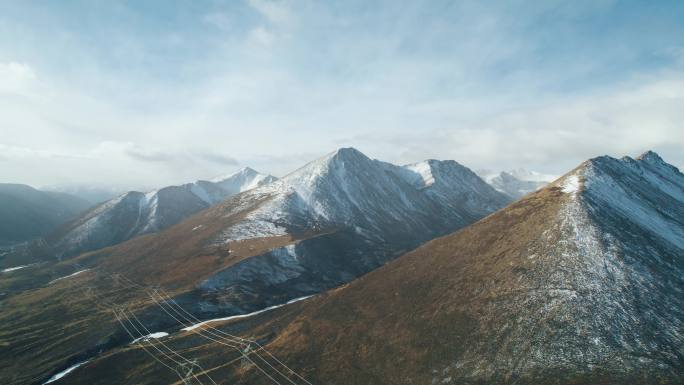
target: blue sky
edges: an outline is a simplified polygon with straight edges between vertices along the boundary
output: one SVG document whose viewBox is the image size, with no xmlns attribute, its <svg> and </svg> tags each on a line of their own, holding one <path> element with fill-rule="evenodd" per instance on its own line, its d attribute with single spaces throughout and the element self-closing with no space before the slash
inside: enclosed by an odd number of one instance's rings
<svg viewBox="0 0 684 385">
<path fill-rule="evenodd" d="M 633 156 L 652 148 L 679 167 L 684 166 L 684 3 L 679 1 L 416 1 L 408 2 L 341 1 L 337 2 L 238 0 L 230 1 L 0 1 L 0 180 L 43 186 L 53 184 L 108 184 L 131 188 L 151 187 L 220 175 L 246 165 L 280 176 L 309 160 L 341 146 L 354 146 L 375 158 L 404 164 L 427 158 L 454 159 L 472 168 L 506 169 L 524 167 L 552 174 L 562 173 L 588 157 L 604 154 Z"/>
</svg>

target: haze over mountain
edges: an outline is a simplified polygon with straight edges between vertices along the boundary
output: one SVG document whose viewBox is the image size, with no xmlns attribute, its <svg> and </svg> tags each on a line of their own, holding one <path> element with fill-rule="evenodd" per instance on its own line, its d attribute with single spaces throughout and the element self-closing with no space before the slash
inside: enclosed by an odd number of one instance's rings
<svg viewBox="0 0 684 385">
<path fill-rule="evenodd" d="M 60 185 L 51 185 L 42 187 L 43 190 L 48 191 L 62 192 L 76 196 L 89 202 L 93 205 L 99 204 L 114 198 L 124 193 L 127 190 L 112 186 L 88 185 L 76 185 L 62 184 Z"/>
<path fill-rule="evenodd" d="M 497 190 L 509 196 L 515 200 L 547 184 L 557 178 L 553 176 L 519 168 L 514 170 L 504 171 L 497 173 L 490 170 L 478 170 L 477 173 L 489 184 Z"/>
<path fill-rule="evenodd" d="M 200 180 L 178 186 L 170 186 L 144 193 L 136 191 L 130 191 L 97 206 L 51 235 L 48 240 L 60 257 L 72 255 L 113 245 L 143 234 L 155 232 L 168 227 L 190 216 L 235 194 L 274 181 L 276 177 L 261 174 L 250 168 L 243 168 L 238 172 L 208 181 Z"/>
<path fill-rule="evenodd" d="M 62 224 L 74 218 L 90 206 L 89 202 L 69 194 L 36 190 L 28 185 L 0 183 L 0 246 L 26 241 L 44 236 Z"/>
</svg>

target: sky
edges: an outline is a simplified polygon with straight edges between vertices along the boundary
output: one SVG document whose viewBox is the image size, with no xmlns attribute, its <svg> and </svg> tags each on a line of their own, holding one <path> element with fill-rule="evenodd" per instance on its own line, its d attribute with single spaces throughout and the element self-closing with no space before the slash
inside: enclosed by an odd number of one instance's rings
<svg viewBox="0 0 684 385">
<path fill-rule="evenodd" d="M 559 176 L 586 159 L 597 155 L 634 156 L 651 148 L 676 167 L 684 166 L 684 1 L 517 1 L 271 1 L 267 0 L 193 1 L 0 1 L 0 181 L 42 186 L 95 185 L 145 189 L 226 174 L 246 165 L 279 176 L 339 147 L 355 147 L 371 157 L 402 164 L 430 158 L 453 159 L 473 169 L 506 170 L 521 167 Z"/>
</svg>

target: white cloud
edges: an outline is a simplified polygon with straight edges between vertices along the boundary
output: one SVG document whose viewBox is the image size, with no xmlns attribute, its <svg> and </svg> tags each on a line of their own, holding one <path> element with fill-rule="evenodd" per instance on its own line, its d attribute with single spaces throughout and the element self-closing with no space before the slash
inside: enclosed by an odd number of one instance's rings
<svg viewBox="0 0 684 385">
<path fill-rule="evenodd" d="M 4 92 L 11 93 L 25 93 L 33 84 L 33 83 L 37 78 L 35 72 L 29 65 L 12 61 L 10 62 L 0 62 L 0 93 Z"/>
<path fill-rule="evenodd" d="M 124 184 L 158 186 L 226 173 L 238 162 L 279 176 L 338 146 L 354 146 L 372 156 L 395 162 L 411 162 L 426 158 L 451 158 L 469 166 L 508 169 L 523 166 L 554 174 L 563 172 L 585 158 L 602 154 L 632 155 L 651 147 L 676 164 L 684 163 L 682 131 L 682 48 L 672 23 L 661 37 L 645 26 L 606 25 L 604 39 L 578 20 L 615 20 L 609 3 L 600 6 L 558 2 L 457 2 L 437 7 L 431 2 L 369 4 L 254 0 L 245 3 L 213 2 L 208 7 L 188 7 L 188 17 L 177 23 L 173 8 L 147 15 L 134 5 L 82 7 L 59 18 L 46 12 L 40 21 L 22 20 L 21 14 L 0 13 L 0 50 L 4 55 L 0 67 L 0 179 L 47 185 L 68 177 L 81 184 L 116 181 Z M 654 41 L 663 41 L 663 52 L 653 53 Z M 68 22 L 82 17 L 93 23 Z"/>
<path fill-rule="evenodd" d="M 207 23 L 225 31 L 229 31 L 234 28 L 234 19 L 229 15 L 225 13 L 221 12 L 212 12 L 204 15 L 203 20 Z"/>
<path fill-rule="evenodd" d="M 635 80 L 618 88 L 612 88 L 593 93 L 543 99 L 529 105 L 511 108 L 507 111 L 487 110 L 488 103 L 480 102 L 477 111 L 466 114 L 459 113 L 457 103 L 444 103 L 430 109 L 432 114 L 448 116 L 450 110 L 454 117 L 452 123 L 415 138 L 398 138 L 405 149 L 399 159 L 407 161 L 437 154 L 441 157 L 453 158 L 475 168 L 488 167 L 503 169 L 520 166 L 561 174 L 585 159 L 605 154 L 616 156 L 635 156 L 648 149 L 659 151 L 666 160 L 676 163 L 681 161 L 681 150 L 684 146 L 684 108 L 684 73 L 667 73 L 652 78 Z M 474 117 L 462 119 L 470 114 Z"/>
<path fill-rule="evenodd" d="M 248 39 L 252 42 L 258 45 L 266 47 L 270 47 L 274 43 L 275 39 L 275 35 L 267 30 L 265 27 L 260 26 L 253 29 L 249 34 Z"/>
<path fill-rule="evenodd" d="M 0 152 L 5 160 L 28 159 L 38 158 L 45 159 L 59 156 L 62 154 L 55 153 L 51 151 L 29 148 L 30 147 L 8 145 L 6 144 L 0 143 Z"/>
<path fill-rule="evenodd" d="M 270 22 L 274 24 L 283 25 L 292 23 L 294 20 L 294 14 L 290 8 L 290 2 L 279 0 L 249 0 L 248 4 Z"/>
</svg>

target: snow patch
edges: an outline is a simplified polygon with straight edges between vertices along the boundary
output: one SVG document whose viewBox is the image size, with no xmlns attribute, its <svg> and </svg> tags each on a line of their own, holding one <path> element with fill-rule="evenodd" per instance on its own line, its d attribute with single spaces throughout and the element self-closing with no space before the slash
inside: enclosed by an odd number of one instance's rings
<svg viewBox="0 0 684 385">
<path fill-rule="evenodd" d="M 413 172 L 419 175 L 422 181 L 422 187 L 429 187 L 435 183 L 435 178 L 432 172 L 432 169 L 430 165 L 430 161 L 421 162 L 404 166 L 404 168 Z"/>
<path fill-rule="evenodd" d="M 2 274 L 3 273 L 9 272 L 21 269 L 35 265 L 35 264 L 36 263 L 32 264 L 18 266 L 7 268 L 2 270 Z"/>
<path fill-rule="evenodd" d="M 165 337 L 169 335 L 169 333 L 165 332 L 155 332 L 142 337 L 137 338 L 133 340 L 130 344 L 132 344 L 136 343 L 140 341 L 146 341 L 152 339 L 157 339 Z"/>
<path fill-rule="evenodd" d="M 305 296 L 293 299 L 285 303 L 268 307 L 251 313 L 220 318 L 203 321 L 199 323 L 181 329 L 181 331 L 191 331 L 200 327 L 206 324 L 215 322 L 232 320 L 235 319 L 247 318 L 256 315 L 288 305 L 297 302 L 313 297 L 313 295 Z"/>
<path fill-rule="evenodd" d="M 58 380 L 64 377 L 79 367 L 90 361 L 88 360 L 81 362 L 74 365 L 68 368 L 63 371 L 56 374 L 43 384 L 44 385 Z"/>
<path fill-rule="evenodd" d="M 247 221 L 241 222 L 236 225 L 229 228 L 226 232 L 224 242 L 236 241 L 266 237 L 283 236 L 288 234 L 285 228 L 266 220 L 253 219 Z"/>
<path fill-rule="evenodd" d="M 575 174 L 573 174 L 566 177 L 561 186 L 563 192 L 566 193 L 575 195 L 579 190 L 580 186 L 580 183 L 579 176 Z"/>
<path fill-rule="evenodd" d="M 79 271 L 78 271 L 66 276 L 55 279 L 49 282 L 48 285 L 49 285 L 58 281 L 66 279 L 73 277 L 82 273 L 91 270 L 89 269 L 84 269 Z"/>
</svg>

